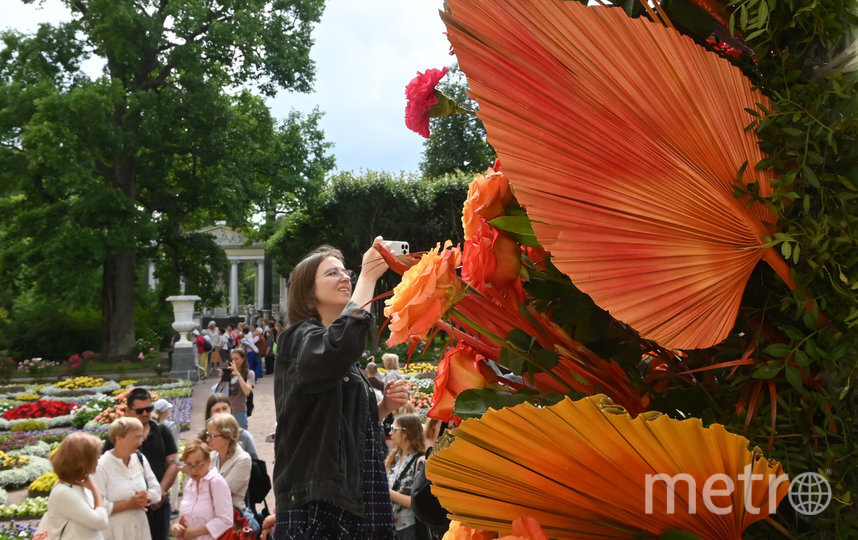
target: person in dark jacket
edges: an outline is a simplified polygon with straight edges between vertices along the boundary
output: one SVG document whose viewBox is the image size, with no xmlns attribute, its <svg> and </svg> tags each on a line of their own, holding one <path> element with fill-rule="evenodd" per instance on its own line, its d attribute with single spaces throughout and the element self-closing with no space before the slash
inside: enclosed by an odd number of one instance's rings
<svg viewBox="0 0 858 540">
<path fill-rule="evenodd" d="M 391 499 L 383 460 L 386 452 L 380 420 L 407 401 L 407 390 L 402 380 L 386 385 L 381 403 L 377 403 L 373 390 L 358 363 L 370 333 L 374 331 L 374 317 L 365 309 L 373 298 L 375 283 L 388 267 L 373 247 L 364 252 L 360 276 L 352 290 L 352 273 L 344 268 L 342 253 L 329 246 L 323 246 L 307 256 L 296 266 L 290 278 L 288 312 L 289 327 L 278 337 L 274 376 L 276 415 L 274 483 L 277 516 L 273 537 L 277 539 L 332 538 L 395 538 Z"/>
</svg>

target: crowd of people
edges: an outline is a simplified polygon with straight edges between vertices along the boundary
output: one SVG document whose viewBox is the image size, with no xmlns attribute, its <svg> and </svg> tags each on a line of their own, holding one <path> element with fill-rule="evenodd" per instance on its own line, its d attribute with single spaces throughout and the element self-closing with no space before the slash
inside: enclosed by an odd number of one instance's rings
<svg viewBox="0 0 858 540">
<path fill-rule="evenodd" d="M 429 539 L 432 533 L 421 524 L 412 507 L 411 488 L 430 447 L 439 435 L 439 423 L 430 420 L 425 427 L 408 402 L 408 393 L 395 355 L 384 354 L 385 375 L 371 361 L 363 370 L 359 363 L 375 321 L 367 309 L 374 296 L 375 283 L 388 267 L 373 247 L 365 251 L 358 279 L 346 269 L 339 251 L 326 245 L 307 256 L 295 268 L 290 279 L 288 317 L 277 341 L 275 326 L 244 327 L 233 338 L 230 326 L 220 329 L 213 323 L 195 338 L 202 368 L 217 370 L 218 380 L 206 402 L 204 428 L 186 443 L 179 459 L 178 427 L 168 420 L 171 406 L 165 399 L 154 402 L 145 388 L 135 388 L 126 395 L 127 414 L 111 423 L 107 442 L 81 432 L 65 438 L 51 459 L 60 481 L 51 493 L 47 512 L 39 527 L 44 538 L 129 539 L 217 539 L 240 522 L 249 538 Z M 259 405 L 274 408 L 276 420 L 272 483 L 276 503 L 269 516 L 258 512 L 249 495 L 258 450 L 248 428 L 247 399 L 261 373 L 259 358 L 276 350 L 273 401 Z M 185 479 L 180 502 L 173 487 L 180 469 Z M 211 349 L 199 344 L 210 341 Z"/>
</svg>

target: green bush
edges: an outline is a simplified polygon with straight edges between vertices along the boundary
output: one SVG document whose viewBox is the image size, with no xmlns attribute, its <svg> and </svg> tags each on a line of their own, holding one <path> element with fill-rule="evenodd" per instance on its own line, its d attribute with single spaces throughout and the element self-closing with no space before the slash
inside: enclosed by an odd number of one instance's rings
<svg viewBox="0 0 858 540">
<path fill-rule="evenodd" d="M 40 297 L 29 290 L 16 298 L 7 320 L 0 319 L 0 349 L 8 349 L 8 354 L 16 358 L 40 357 L 52 360 L 64 361 L 71 355 L 84 350 L 98 350 L 101 333 L 101 312 L 95 304 L 90 307 L 67 307 L 57 303 L 56 298 L 45 296 Z"/>
</svg>

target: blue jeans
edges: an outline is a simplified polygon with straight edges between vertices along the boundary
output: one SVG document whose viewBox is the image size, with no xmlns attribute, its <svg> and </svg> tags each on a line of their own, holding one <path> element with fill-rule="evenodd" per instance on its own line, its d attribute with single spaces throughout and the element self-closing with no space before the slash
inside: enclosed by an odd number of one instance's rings
<svg viewBox="0 0 858 540">
<path fill-rule="evenodd" d="M 246 411 L 233 411 L 233 415 L 240 427 L 246 430 L 248 429 L 248 419 Z"/>
</svg>

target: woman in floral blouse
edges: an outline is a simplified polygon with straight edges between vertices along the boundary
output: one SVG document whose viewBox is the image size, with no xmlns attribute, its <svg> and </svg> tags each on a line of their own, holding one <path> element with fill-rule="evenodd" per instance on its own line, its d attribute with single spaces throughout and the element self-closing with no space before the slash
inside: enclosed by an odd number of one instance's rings
<svg viewBox="0 0 858 540">
<path fill-rule="evenodd" d="M 417 464 L 424 460 L 425 446 L 422 427 L 419 417 L 414 414 L 404 414 L 396 417 L 391 430 L 392 449 L 386 459 L 385 464 L 388 471 L 388 479 L 390 486 L 390 495 L 393 502 L 394 522 L 400 540 L 415 540 L 421 537 L 418 533 L 418 528 L 425 526 L 417 520 L 411 507 L 411 487 L 414 480 Z"/>
</svg>

